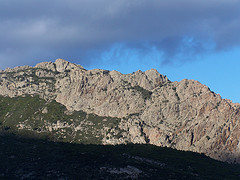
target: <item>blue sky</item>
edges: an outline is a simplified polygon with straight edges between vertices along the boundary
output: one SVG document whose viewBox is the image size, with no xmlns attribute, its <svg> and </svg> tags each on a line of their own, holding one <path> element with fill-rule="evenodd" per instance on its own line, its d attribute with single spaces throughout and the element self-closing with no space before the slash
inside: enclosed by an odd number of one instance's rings
<svg viewBox="0 0 240 180">
<path fill-rule="evenodd" d="M 87 66 L 88 69 L 101 68 L 99 69 L 117 70 L 123 73 L 131 73 L 139 70 L 145 71 L 152 68 L 156 69 L 162 74 L 166 75 L 172 81 L 180 81 L 184 79 L 192 79 L 200 81 L 203 84 L 207 85 L 211 90 L 220 95 L 224 98 L 231 99 L 235 103 L 240 103 L 240 47 L 233 48 L 228 50 L 215 53 L 214 52 L 202 55 L 200 57 L 196 56 L 192 57 L 191 61 L 186 62 L 178 61 L 177 60 L 169 64 L 163 63 L 163 56 L 160 52 L 153 48 L 152 50 L 142 54 L 135 49 L 123 48 L 122 45 L 114 45 L 111 49 L 103 53 L 100 57 L 96 57 L 95 61 Z"/>
<path fill-rule="evenodd" d="M 185 0 L 131 0 L 100 0 L 67 0 L 38 1 L 26 0 L 14 0 L 8 1 L 0 0 L 0 69 L 24 65 L 34 65 L 39 62 L 46 61 L 53 61 L 57 58 L 62 58 L 82 65 L 87 69 L 100 68 L 119 71 L 123 73 L 130 73 L 139 69 L 143 71 L 153 68 L 157 69 L 160 73 L 166 75 L 171 81 L 179 81 L 185 78 L 198 80 L 223 97 L 230 99 L 234 102 L 240 102 L 239 90 L 240 86 L 240 63 L 239 59 L 240 55 L 240 10 L 240 0 L 205 0 L 201 1 Z"/>
</svg>

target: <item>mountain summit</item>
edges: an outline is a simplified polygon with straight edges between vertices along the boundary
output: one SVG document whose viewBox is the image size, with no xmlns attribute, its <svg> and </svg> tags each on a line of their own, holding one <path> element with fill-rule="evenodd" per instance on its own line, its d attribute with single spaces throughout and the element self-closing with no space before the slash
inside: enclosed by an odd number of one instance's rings
<svg viewBox="0 0 240 180">
<path fill-rule="evenodd" d="M 225 99 L 211 91 L 208 87 L 197 81 L 185 79 L 179 82 L 173 82 L 153 68 L 144 72 L 140 71 L 129 74 L 122 74 L 116 71 L 110 71 L 98 69 L 88 70 L 79 65 L 71 63 L 62 59 L 58 59 L 54 62 L 47 62 L 39 63 L 35 67 L 25 66 L 8 69 L 0 72 L 1 117 L 1 125 L 5 131 L 10 131 L 14 133 L 28 132 L 34 134 L 47 134 L 57 141 L 81 143 L 120 144 L 132 143 L 149 144 L 174 148 L 179 150 L 192 151 L 205 154 L 215 159 L 231 162 L 240 162 L 240 105 Z M 21 111 L 13 110 L 13 107 L 22 107 Z M 15 113 L 19 113 L 16 117 Z"/>
</svg>

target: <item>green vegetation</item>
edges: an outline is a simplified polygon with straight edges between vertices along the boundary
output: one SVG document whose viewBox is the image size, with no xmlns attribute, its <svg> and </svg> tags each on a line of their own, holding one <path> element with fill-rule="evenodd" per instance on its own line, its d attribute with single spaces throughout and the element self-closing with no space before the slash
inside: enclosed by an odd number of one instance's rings
<svg viewBox="0 0 240 180">
<path fill-rule="evenodd" d="M 103 75 L 108 75 L 110 71 L 108 70 L 103 70 Z"/>
<path fill-rule="evenodd" d="M 210 137 L 208 136 L 205 137 L 209 140 L 210 140 Z"/>
<path fill-rule="evenodd" d="M 218 108 L 221 103 L 221 101 L 217 102 L 217 103 L 215 107 L 215 109 L 219 109 Z"/>
<path fill-rule="evenodd" d="M 180 101 L 180 99 L 177 92 L 176 91 L 176 87 L 172 87 L 172 89 L 175 93 L 175 95 L 178 101 Z"/>
<path fill-rule="evenodd" d="M 92 114 L 87 114 L 83 111 L 65 112 L 67 111 L 65 107 L 54 100 L 48 102 L 36 96 L 17 97 L 13 98 L 5 97 L 0 96 L 0 131 L 5 132 L 13 133 L 25 137 L 26 135 L 33 136 L 37 138 L 47 139 L 55 141 L 72 142 L 76 143 L 93 144 L 101 144 L 103 138 L 102 131 L 104 127 L 111 129 L 116 128 L 121 120 L 117 118 L 103 117 Z"/>
<path fill-rule="evenodd" d="M 180 99 L 177 92 L 175 92 L 175 96 L 176 96 L 178 101 L 180 101 Z"/>
<path fill-rule="evenodd" d="M 140 92 L 144 100 L 150 99 L 152 94 L 152 92 L 143 88 L 140 86 L 139 85 L 133 86 L 132 85 L 130 82 L 123 80 L 122 81 L 124 85 L 124 89 L 130 90 L 131 89 L 135 90 L 136 91 Z"/>
<path fill-rule="evenodd" d="M 19 71 L 11 72 L 4 72 L 5 75 L 6 73 L 6 77 L 3 78 L 10 80 L 8 81 L 16 81 L 14 80 L 21 81 L 27 81 L 29 86 L 29 84 L 34 84 L 39 85 L 39 83 L 44 82 L 47 84 L 53 86 L 50 88 L 54 88 L 55 79 L 53 76 L 57 74 L 59 74 L 59 72 L 50 70 L 49 69 L 37 68 L 28 68 L 30 69 L 17 70 Z M 43 77 L 37 76 L 37 72 L 42 72 L 40 71 L 53 75 L 51 76 L 47 76 Z"/>
<path fill-rule="evenodd" d="M 143 99 L 146 99 L 144 100 L 149 99 L 150 99 L 152 94 L 152 92 L 145 89 L 137 85 L 138 86 L 135 86 L 132 88 L 138 91 L 142 94 Z"/>
</svg>

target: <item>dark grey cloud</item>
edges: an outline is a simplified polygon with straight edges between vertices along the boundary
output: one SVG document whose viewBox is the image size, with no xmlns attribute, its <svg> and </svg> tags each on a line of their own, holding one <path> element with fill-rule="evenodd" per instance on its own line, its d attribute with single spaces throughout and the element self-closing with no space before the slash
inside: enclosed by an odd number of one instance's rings
<svg viewBox="0 0 240 180">
<path fill-rule="evenodd" d="M 240 37 L 238 34 L 240 31 L 240 1 L 234 0 L 211 0 L 207 1 L 177 0 L 150 0 L 114 0 L 83 0 L 50 0 L 33 1 L 31 0 L 0 0 L 0 69 L 10 66 L 29 64 L 33 65 L 37 62 L 45 60 L 51 60 L 60 57 L 77 62 L 84 65 L 91 63 L 91 54 L 96 56 L 109 49 L 116 43 L 123 43 L 126 47 L 133 48 L 137 48 L 144 52 L 149 50 L 149 47 L 154 47 L 164 54 L 161 62 L 168 63 L 177 58 L 184 60 L 191 60 L 193 56 L 197 56 L 210 51 L 220 51 L 235 47 L 240 45 Z"/>
</svg>

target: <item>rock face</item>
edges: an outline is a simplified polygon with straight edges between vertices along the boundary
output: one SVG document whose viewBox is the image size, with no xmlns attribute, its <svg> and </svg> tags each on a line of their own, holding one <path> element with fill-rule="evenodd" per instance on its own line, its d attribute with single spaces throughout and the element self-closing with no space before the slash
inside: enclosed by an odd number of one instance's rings
<svg viewBox="0 0 240 180">
<path fill-rule="evenodd" d="M 117 144 L 129 142 L 138 143 L 148 143 L 160 146 L 165 146 L 183 150 L 192 151 L 206 154 L 215 159 L 232 162 L 240 162 L 240 104 L 235 104 L 228 100 L 222 99 L 219 95 L 214 93 L 206 86 L 194 80 L 189 80 L 185 79 L 179 82 L 170 82 L 167 77 L 160 74 L 154 69 L 149 70 L 145 72 L 140 71 L 130 74 L 122 74 L 116 71 L 110 71 L 97 69 L 91 70 L 85 70 L 82 66 L 71 63 L 61 59 L 57 59 L 54 63 L 50 62 L 46 62 L 38 64 L 34 67 L 27 66 L 8 69 L 0 72 L 0 95 L 12 97 L 21 96 L 28 94 L 33 95 L 38 95 L 46 100 L 54 100 L 66 106 L 69 112 L 78 111 L 83 111 L 89 114 L 91 113 L 101 116 L 114 117 L 122 119 L 115 129 L 120 129 L 122 133 L 118 138 L 107 135 L 102 139 L 102 144 Z M 47 114 L 47 109 L 43 111 Z"/>
</svg>

